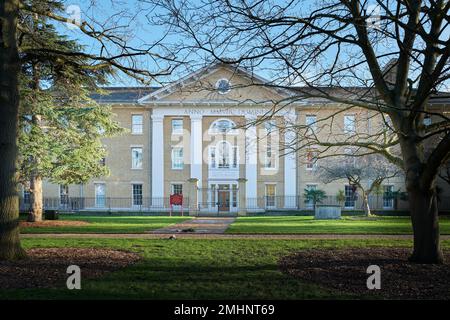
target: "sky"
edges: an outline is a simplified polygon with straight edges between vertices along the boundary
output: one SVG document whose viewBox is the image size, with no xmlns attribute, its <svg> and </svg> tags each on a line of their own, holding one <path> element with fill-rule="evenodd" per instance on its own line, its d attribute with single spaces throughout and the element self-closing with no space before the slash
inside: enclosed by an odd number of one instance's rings
<svg viewBox="0 0 450 320">
<path fill-rule="evenodd" d="M 86 20 L 95 26 L 102 24 L 109 26 L 120 25 L 121 37 L 127 40 L 127 44 L 140 49 L 145 48 L 159 40 L 165 35 L 164 44 L 172 45 L 185 40 L 179 31 L 166 36 L 167 26 L 157 25 L 153 22 L 156 16 L 164 12 L 148 2 L 149 0 L 63 0 L 66 7 L 65 15 L 82 21 Z M 95 54 L 99 52 L 99 46 L 96 41 L 81 33 L 78 29 L 64 23 L 59 23 L 57 27 L 64 34 L 84 45 L 86 52 Z M 159 77 L 157 81 L 153 81 L 150 85 L 160 85 L 174 80 L 199 67 L 204 65 L 204 59 L 195 56 L 185 68 L 180 68 L 169 77 Z M 134 79 L 122 75 L 111 80 L 110 86 L 130 86 L 143 85 Z M 138 61 L 140 67 L 147 70 L 155 71 L 163 69 L 168 65 L 158 64 L 151 58 L 147 57 Z M 260 68 L 256 68 L 255 72 L 260 76 L 267 79 L 273 78 L 272 67 L 269 62 L 264 62 Z M 315 0 L 300 1 L 300 10 L 304 10 L 313 5 Z M 325 60 L 332 61 L 336 51 L 331 49 L 326 52 Z M 269 1 L 286 3 L 282 0 L 266 0 Z M 160 49 L 153 49 L 152 52 L 161 53 Z M 446 30 L 444 36 L 448 36 L 450 30 Z M 198 2 L 202 0 L 191 0 Z"/>
</svg>

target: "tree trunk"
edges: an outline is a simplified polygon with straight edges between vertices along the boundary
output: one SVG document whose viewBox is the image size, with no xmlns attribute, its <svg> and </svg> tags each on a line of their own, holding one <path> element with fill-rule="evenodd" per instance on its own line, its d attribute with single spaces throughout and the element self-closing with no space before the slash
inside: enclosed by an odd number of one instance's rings
<svg viewBox="0 0 450 320">
<path fill-rule="evenodd" d="M 42 182 L 42 178 L 39 176 L 35 176 L 31 178 L 30 185 L 30 193 L 31 209 L 28 216 L 28 222 L 37 222 L 42 221 L 43 209 L 43 201 Z"/>
<path fill-rule="evenodd" d="M 411 215 L 414 234 L 414 247 L 413 252 L 409 260 L 413 262 L 422 263 L 443 263 L 444 260 L 440 246 L 439 233 L 438 210 L 437 197 L 435 189 L 431 192 L 425 192 L 416 187 L 416 188 L 408 190 Z"/>
<path fill-rule="evenodd" d="M 368 196 L 364 191 L 363 194 L 363 205 L 365 214 L 368 218 L 371 214 L 371 212 L 369 202 Z"/>
<path fill-rule="evenodd" d="M 17 189 L 17 179 L 16 175 L 17 165 L 17 137 L 19 96 L 18 85 L 18 75 L 20 68 L 16 38 L 17 23 L 19 0 L 2 0 L 0 3 L 0 104 L 2 111 L 0 119 L 0 231 L 0 260 L 11 260 L 25 257 L 25 252 L 21 247 L 20 243 L 18 221 L 19 223 L 19 199 Z"/>
</svg>

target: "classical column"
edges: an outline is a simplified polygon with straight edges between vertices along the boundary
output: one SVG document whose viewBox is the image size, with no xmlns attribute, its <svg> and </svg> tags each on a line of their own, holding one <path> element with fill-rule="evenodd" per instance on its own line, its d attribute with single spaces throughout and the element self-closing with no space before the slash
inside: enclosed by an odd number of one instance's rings
<svg viewBox="0 0 450 320">
<path fill-rule="evenodd" d="M 152 115 L 152 178 L 151 176 L 152 184 L 152 206 L 160 206 L 163 204 L 164 190 L 164 147 L 163 120 L 163 116 L 156 115 Z"/>
<path fill-rule="evenodd" d="M 246 192 L 245 188 L 247 180 L 248 179 L 242 178 L 240 178 L 236 181 L 238 181 L 238 215 L 246 215 L 246 197 L 245 192 Z"/>
<path fill-rule="evenodd" d="M 284 206 L 286 208 L 297 208 L 297 185 L 296 180 L 297 176 L 296 159 L 296 152 L 292 148 L 295 144 L 295 140 L 296 136 L 294 131 L 290 130 L 285 130 L 285 141 L 284 143 L 286 147 L 285 152 L 291 152 L 284 156 L 284 195 L 285 193 Z M 290 114 L 285 117 L 285 123 L 288 128 L 296 123 L 296 114 Z"/>
<path fill-rule="evenodd" d="M 190 178 L 189 180 L 188 178 L 189 186 L 189 191 L 188 196 L 189 194 L 189 214 L 195 214 L 198 210 L 198 179 L 196 178 Z"/>
<path fill-rule="evenodd" d="M 190 152 L 191 170 L 190 178 L 194 178 L 198 179 L 198 188 L 201 188 L 202 184 L 202 164 L 203 160 L 202 141 L 203 137 L 202 128 L 202 115 L 190 115 L 191 123 Z M 202 198 L 201 192 L 199 192 L 198 197 L 198 202 L 201 202 Z"/>
<path fill-rule="evenodd" d="M 247 203 L 246 207 L 251 209 L 252 205 L 251 204 L 256 202 L 257 194 L 257 135 L 256 126 L 252 125 L 246 129 L 245 154 L 246 154 L 245 173 L 245 177 L 247 181 L 246 186 L 246 195 Z M 252 123 L 256 120 L 256 116 L 250 115 L 245 116 L 247 123 Z"/>
</svg>

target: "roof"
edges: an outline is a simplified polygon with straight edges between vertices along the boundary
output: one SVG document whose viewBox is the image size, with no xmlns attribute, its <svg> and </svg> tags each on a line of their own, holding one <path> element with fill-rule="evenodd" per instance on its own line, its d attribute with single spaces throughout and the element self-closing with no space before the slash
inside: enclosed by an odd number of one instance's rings
<svg viewBox="0 0 450 320">
<path fill-rule="evenodd" d="M 159 89 L 159 87 L 104 87 L 100 89 L 102 89 L 103 93 L 101 94 L 95 93 L 91 95 L 91 98 L 100 103 L 137 103 L 139 99 Z"/>
</svg>

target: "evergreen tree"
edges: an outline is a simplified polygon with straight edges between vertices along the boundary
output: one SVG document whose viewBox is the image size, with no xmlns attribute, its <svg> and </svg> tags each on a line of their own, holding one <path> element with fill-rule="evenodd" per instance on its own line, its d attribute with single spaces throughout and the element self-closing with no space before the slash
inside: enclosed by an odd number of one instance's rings
<svg viewBox="0 0 450 320">
<path fill-rule="evenodd" d="M 19 52 L 22 69 L 20 86 L 19 131 L 19 181 L 30 191 L 31 209 L 28 221 L 41 221 L 43 208 L 42 182 L 44 178 L 61 185 L 86 183 L 90 178 L 108 175 L 108 170 L 100 161 L 106 154 L 101 142 L 102 138 L 120 133 L 122 129 L 112 119 L 113 115 L 109 107 L 99 105 L 88 96 L 95 90 L 98 90 L 98 85 L 107 83 L 107 76 L 113 75 L 111 69 L 108 65 L 92 68 L 92 62 L 89 58 L 77 55 L 71 56 L 57 54 L 60 52 L 79 52 L 84 49 L 75 42 L 58 33 L 56 29 L 42 17 L 29 15 L 21 17 L 21 22 L 27 25 L 27 32 L 19 35 Z M 37 5 L 46 5 L 47 10 L 60 10 L 59 4 L 45 1 L 33 1 Z M 48 50 L 48 54 L 44 55 L 34 53 Z"/>
</svg>

